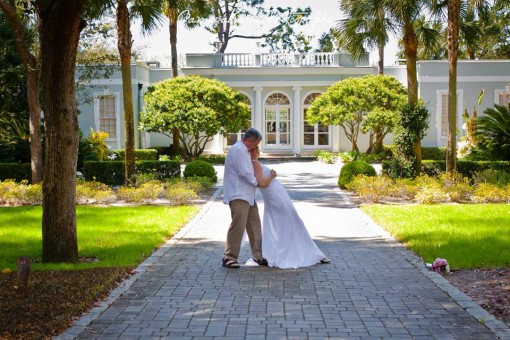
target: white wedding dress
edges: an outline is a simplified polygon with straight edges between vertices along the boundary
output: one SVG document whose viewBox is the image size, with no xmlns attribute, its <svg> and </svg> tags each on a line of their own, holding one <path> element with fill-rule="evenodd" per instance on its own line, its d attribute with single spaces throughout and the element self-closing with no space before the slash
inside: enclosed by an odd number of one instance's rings
<svg viewBox="0 0 510 340">
<path fill-rule="evenodd" d="M 263 229 L 262 248 L 263 256 L 267 259 L 269 266 L 285 269 L 292 269 L 309 266 L 319 263 L 325 256 L 312 239 L 296 210 L 286 190 L 278 180 L 274 179 L 267 188 L 260 188 L 264 201 Z M 271 170 L 266 166 L 262 165 L 264 176 L 268 176 Z"/>
</svg>

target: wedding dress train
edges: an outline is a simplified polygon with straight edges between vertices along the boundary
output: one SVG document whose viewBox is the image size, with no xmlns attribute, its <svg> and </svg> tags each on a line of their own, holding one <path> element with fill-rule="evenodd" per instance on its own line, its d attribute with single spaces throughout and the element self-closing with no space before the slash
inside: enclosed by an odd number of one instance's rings
<svg viewBox="0 0 510 340">
<path fill-rule="evenodd" d="M 263 256 L 268 260 L 269 266 L 287 269 L 310 266 L 321 262 L 325 257 L 324 253 L 320 250 L 312 239 L 302 220 L 298 214 L 286 190 L 278 180 L 274 179 L 267 188 L 260 188 L 264 201 L 263 229 L 262 248 Z M 268 176 L 271 170 L 266 166 L 262 165 L 264 176 Z"/>
</svg>

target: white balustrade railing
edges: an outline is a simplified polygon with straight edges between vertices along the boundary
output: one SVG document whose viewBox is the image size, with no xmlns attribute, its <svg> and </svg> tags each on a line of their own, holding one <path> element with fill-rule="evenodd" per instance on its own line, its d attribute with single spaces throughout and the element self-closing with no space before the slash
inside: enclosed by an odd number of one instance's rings
<svg viewBox="0 0 510 340">
<path fill-rule="evenodd" d="M 300 66 L 338 66 L 338 62 L 335 62 L 335 57 L 336 53 L 308 53 L 306 54 L 301 54 L 300 62 Z"/>
<path fill-rule="evenodd" d="M 222 57 L 222 62 L 221 66 L 224 67 L 243 67 L 256 66 L 255 63 L 255 55 L 253 54 L 223 54 Z"/>
<path fill-rule="evenodd" d="M 247 67 L 298 67 L 302 66 L 309 67 L 318 67 L 339 66 L 339 53 L 318 53 L 270 53 L 252 54 L 244 53 L 222 54 L 216 54 L 217 57 L 216 62 L 218 67 L 228 68 Z"/>
<path fill-rule="evenodd" d="M 261 65 L 259 66 L 268 67 L 286 67 L 295 65 L 295 55 L 292 53 L 281 53 L 277 54 L 275 53 L 272 53 L 268 54 L 261 54 Z"/>
</svg>

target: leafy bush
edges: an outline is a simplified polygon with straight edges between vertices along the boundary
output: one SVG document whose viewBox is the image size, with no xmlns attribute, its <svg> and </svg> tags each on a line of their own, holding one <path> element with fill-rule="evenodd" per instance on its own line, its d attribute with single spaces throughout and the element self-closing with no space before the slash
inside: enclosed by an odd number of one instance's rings
<svg viewBox="0 0 510 340">
<path fill-rule="evenodd" d="M 328 164 L 334 164 L 337 160 L 337 155 L 329 151 L 319 150 L 315 153 L 315 155 L 318 161 Z"/>
<path fill-rule="evenodd" d="M 215 184 L 217 181 L 217 175 L 216 171 L 213 166 L 209 163 L 205 161 L 199 160 L 187 163 L 185 168 L 183 174 L 185 178 L 204 177 L 211 179 Z"/>
<path fill-rule="evenodd" d="M 173 204 L 178 205 L 184 205 L 191 204 L 193 200 L 198 199 L 199 197 L 194 190 L 181 187 L 170 187 L 165 190 L 165 195 L 169 201 Z"/>
<path fill-rule="evenodd" d="M 0 163 L 0 181 L 5 180 L 11 179 L 20 182 L 24 180 L 31 181 L 31 167 L 30 163 Z"/>
<path fill-rule="evenodd" d="M 114 193 L 112 189 L 106 185 L 102 183 L 94 181 L 90 181 L 78 180 L 76 187 L 76 195 L 77 203 L 81 204 L 86 203 L 90 203 L 92 202 L 101 204 L 111 202 L 116 198 Z"/>
<path fill-rule="evenodd" d="M 375 176 L 357 175 L 351 182 L 346 184 L 346 188 L 353 191 L 365 202 L 375 203 L 378 202 L 390 192 L 393 185 L 393 183 L 391 179 L 385 176 Z"/>
<path fill-rule="evenodd" d="M 347 163 L 349 162 L 358 160 L 358 156 L 359 157 L 361 153 L 358 151 L 345 151 L 347 152 L 342 152 L 339 154 L 340 160 L 341 158 L 342 163 Z M 317 157 L 318 159 L 318 156 Z"/>
<path fill-rule="evenodd" d="M 83 134 L 80 130 L 79 148 L 78 153 L 78 163 L 77 167 L 80 172 L 83 168 L 85 161 L 99 161 L 108 159 L 108 147 L 105 142 L 108 137 L 108 133 L 99 131 L 95 131 L 92 129 L 90 129 L 89 137 L 83 140 Z"/>
<path fill-rule="evenodd" d="M 393 174 L 399 177 L 413 178 L 419 174 L 421 169 L 421 155 L 416 154 L 421 151 L 420 143 L 428 129 L 428 125 L 429 111 L 423 106 L 406 104 L 399 114 L 399 118 L 398 125 L 395 132 L 394 140 L 397 145 L 394 154 L 394 164 L 393 169 L 396 170 Z"/>
<path fill-rule="evenodd" d="M 339 177 L 338 182 L 338 186 L 341 188 L 345 188 L 346 184 L 352 181 L 354 177 L 361 174 L 369 176 L 376 176 L 376 172 L 373 166 L 365 162 L 361 161 L 354 161 L 346 164 L 342 166 Z"/>
</svg>

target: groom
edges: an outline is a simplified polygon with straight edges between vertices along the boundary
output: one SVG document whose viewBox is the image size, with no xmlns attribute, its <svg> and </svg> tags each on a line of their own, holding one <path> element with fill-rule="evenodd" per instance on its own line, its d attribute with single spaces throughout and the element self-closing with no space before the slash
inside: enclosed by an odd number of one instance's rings
<svg viewBox="0 0 510 340">
<path fill-rule="evenodd" d="M 231 147 L 228 153 L 225 161 L 223 185 L 223 203 L 229 204 L 232 220 L 228 230 L 224 256 L 222 262 L 223 267 L 230 268 L 239 268 L 238 259 L 245 228 L 248 235 L 253 259 L 257 264 L 267 266 L 268 262 L 262 255 L 262 242 L 261 223 L 257 205 L 255 199 L 255 192 L 258 185 L 251 162 L 250 151 L 258 146 L 263 137 L 258 130 L 251 128 L 244 133 L 243 138 Z M 271 173 L 272 178 L 276 178 L 276 173 L 273 169 Z"/>
</svg>

